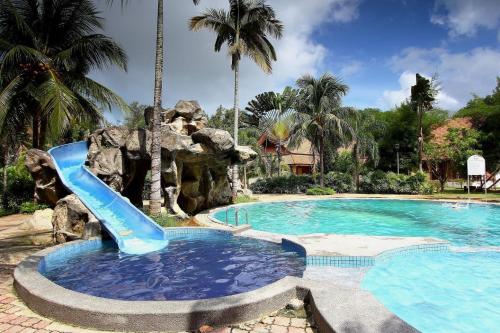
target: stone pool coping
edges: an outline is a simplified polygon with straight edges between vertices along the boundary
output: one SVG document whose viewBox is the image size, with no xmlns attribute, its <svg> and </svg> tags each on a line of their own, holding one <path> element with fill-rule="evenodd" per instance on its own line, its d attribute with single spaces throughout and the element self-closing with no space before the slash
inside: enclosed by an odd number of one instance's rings
<svg viewBox="0 0 500 333">
<path fill-rule="evenodd" d="M 212 216 L 216 212 L 232 207 L 243 207 L 254 204 L 270 202 L 279 202 L 313 200 L 324 200 L 335 199 L 339 200 L 354 199 L 372 199 L 433 201 L 425 199 L 392 198 L 368 197 L 359 198 L 355 197 L 315 197 L 307 196 L 307 198 L 301 197 L 294 197 L 289 200 L 275 200 L 237 204 L 228 206 L 220 207 L 199 213 L 195 218 L 200 224 L 207 227 L 223 229 L 242 236 L 261 239 L 278 243 L 289 242 L 301 247 L 305 252 L 308 265 L 344 267 L 366 267 L 373 266 L 377 260 L 382 260 L 394 254 L 409 253 L 427 251 L 441 251 L 449 249 L 450 243 L 445 240 L 429 237 L 409 237 L 375 236 L 340 234 L 329 234 L 323 233 L 302 235 L 298 236 L 254 230 L 250 225 L 245 224 L 237 226 L 228 225 Z M 433 200 L 442 202 L 442 200 Z"/>
<path fill-rule="evenodd" d="M 85 241 L 77 241 L 49 248 L 36 253 L 19 264 L 14 271 L 14 288 L 22 300 L 33 310 L 44 316 L 75 325 L 105 330 L 130 331 L 177 331 L 194 330 L 203 325 L 221 326 L 255 319 L 285 306 L 290 299 L 295 298 L 303 299 L 311 304 L 314 317 L 321 332 L 347 332 L 353 329 L 364 328 L 363 332 L 419 332 L 388 310 L 367 291 L 342 287 L 329 282 L 318 282 L 301 278 L 288 276 L 278 281 L 253 291 L 224 297 L 192 301 L 126 301 L 101 298 L 69 290 L 58 285 L 43 276 L 38 270 L 41 260 L 52 253 L 61 250 L 68 253 L 81 249 L 93 242 L 102 243 L 100 239 Z M 215 229 L 211 228 L 175 228 L 174 232 L 189 233 Z"/>
</svg>

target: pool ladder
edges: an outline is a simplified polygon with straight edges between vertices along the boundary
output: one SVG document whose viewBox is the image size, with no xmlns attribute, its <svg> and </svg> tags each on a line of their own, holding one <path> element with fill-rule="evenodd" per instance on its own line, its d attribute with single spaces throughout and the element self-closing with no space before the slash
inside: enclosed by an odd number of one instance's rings
<svg viewBox="0 0 500 333">
<path fill-rule="evenodd" d="M 248 210 L 243 208 L 235 207 L 235 213 L 234 218 L 235 222 L 235 226 L 238 226 L 239 224 L 240 210 L 242 210 L 245 214 L 245 224 L 249 224 L 248 221 Z M 226 209 L 225 214 L 226 214 L 225 223 L 227 226 L 229 223 L 229 209 Z"/>
</svg>

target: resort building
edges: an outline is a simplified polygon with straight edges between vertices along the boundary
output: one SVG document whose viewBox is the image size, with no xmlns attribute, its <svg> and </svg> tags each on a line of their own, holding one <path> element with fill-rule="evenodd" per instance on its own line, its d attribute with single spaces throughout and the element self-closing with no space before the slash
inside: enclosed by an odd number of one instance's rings
<svg viewBox="0 0 500 333">
<path fill-rule="evenodd" d="M 282 163 L 287 164 L 294 175 L 312 174 L 315 170 L 315 166 L 319 161 L 319 156 L 312 146 L 311 142 L 305 138 L 298 147 L 293 148 L 292 149 L 288 143 L 281 144 Z M 273 156 L 277 154 L 278 145 L 279 143 L 265 133 L 264 133 L 259 137 L 258 144 L 264 153 L 264 154 Z"/>
</svg>

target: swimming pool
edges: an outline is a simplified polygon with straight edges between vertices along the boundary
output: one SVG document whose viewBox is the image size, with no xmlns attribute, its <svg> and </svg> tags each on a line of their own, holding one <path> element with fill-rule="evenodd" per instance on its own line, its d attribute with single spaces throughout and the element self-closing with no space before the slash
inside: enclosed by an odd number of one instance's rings
<svg viewBox="0 0 500 333">
<path fill-rule="evenodd" d="M 71 290 L 95 296 L 113 299 L 138 301 L 143 300 L 197 300 L 232 295 L 257 289 L 287 276 L 296 276 L 301 277 L 305 268 L 305 259 L 303 255 L 281 245 L 265 241 L 241 237 L 235 237 L 226 232 L 208 231 L 168 235 L 169 243 L 167 247 L 159 251 L 140 255 L 131 255 L 120 253 L 112 241 L 105 245 L 60 255 L 56 253 L 44 259 L 39 268 L 40 273 L 58 285 Z"/>
<path fill-rule="evenodd" d="M 371 292 L 390 310 L 419 330 L 425 333 L 432 333 L 464 332 L 471 333 L 498 332 L 500 328 L 500 252 L 473 252 L 467 253 L 453 252 L 437 253 L 427 252 L 414 254 L 410 257 L 406 256 L 397 256 L 389 260 L 377 263 L 366 275 L 362 283 L 362 287 Z"/>
<path fill-rule="evenodd" d="M 448 204 L 440 202 L 412 200 L 349 199 L 331 199 L 329 200 L 316 200 L 249 204 L 240 206 L 239 220 L 240 224 L 245 222 L 245 214 L 248 214 L 248 221 L 252 228 L 258 230 L 283 234 L 298 235 L 317 233 L 351 234 L 364 235 L 393 236 L 417 236 L 434 237 L 450 241 L 453 245 L 462 246 L 500 246 L 500 207 L 495 205 L 471 204 L 467 208 L 457 209 Z M 222 222 L 226 222 L 226 209 L 214 212 L 212 216 Z M 230 207 L 227 214 L 229 223 L 234 225 L 234 207 Z"/>
</svg>

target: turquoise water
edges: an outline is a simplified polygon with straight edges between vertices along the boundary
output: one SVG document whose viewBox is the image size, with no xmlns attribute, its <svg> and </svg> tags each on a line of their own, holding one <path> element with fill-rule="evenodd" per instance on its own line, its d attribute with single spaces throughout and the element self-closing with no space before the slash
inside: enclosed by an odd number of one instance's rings
<svg viewBox="0 0 500 333">
<path fill-rule="evenodd" d="M 409 256 L 399 256 L 387 261 L 375 265 L 367 274 L 362 284 L 363 288 L 371 292 L 389 309 L 411 325 L 424 333 L 475 333 L 500 332 L 500 252 L 484 252 L 468 253 L 446 252 L 444 253 L 422 253 Z"/>
<path fill-rule="evenodd" d="M 363 235 L 398 236 L 419 236 L 434 237 L 450 241 L 453 245 L 464 246 L 500 246 L 500 207 L 491 205 L 471 204 L 466 208 L 452 208 L 450 203 L 426 201 L 404 200 L 340 199 L 342 200 L 318 200 L 291 202 L 259 203 L 241 206 L 239 223 L 245 223 L 245 210 L 248 214 L 248 221 L 253 229 L 284 234 L 297 235 L 316 233 L 356 234 Z M 214 217 L 223 223 L 226 219 L 225 209 L 214 213 Z M 234 223 L 234 208 L 229 208 L 228 215 L 230 225 Z"/>
</svg>

